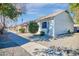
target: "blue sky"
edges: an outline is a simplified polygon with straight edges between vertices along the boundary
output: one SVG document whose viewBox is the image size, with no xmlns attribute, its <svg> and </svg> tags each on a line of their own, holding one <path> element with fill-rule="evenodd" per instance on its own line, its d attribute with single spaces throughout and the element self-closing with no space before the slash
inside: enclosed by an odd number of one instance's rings
<svg viewBox="0 0 79 59">
<path fill-rule="evenodd" d="M 68 10 L 67 9 L 69 8 L 69 4 L 64 4 L 66 3 L 61 4 L 55 3 L 29 3 L 27 4 L 26 5 L 26 9 L 25 14 L 21 15 L 18 19 L 17 24 L 21 24 L 22 22 L 22 18 L 23 20 L 23 22 L 28 22 L 26 21 L 34 20 L 42 16 L 44 16 L 52 13 L 60 9 Z"/>
</svg>

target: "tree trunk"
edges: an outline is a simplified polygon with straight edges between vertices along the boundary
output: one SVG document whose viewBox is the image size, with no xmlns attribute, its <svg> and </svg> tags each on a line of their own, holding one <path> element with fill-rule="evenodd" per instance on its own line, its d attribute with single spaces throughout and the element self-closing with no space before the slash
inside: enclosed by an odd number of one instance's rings
<svg viewBox="0 0 79 59">
<path fill-rule="evenodd" d="M 6 28 L 5 23 L 5 17 L 3 15 L 3 23 L 2 21 L 3 25 L 3 26 L 0 30 L 0 34 L 3 34 L 4 32 L 5 26 Z"/>
</svg>

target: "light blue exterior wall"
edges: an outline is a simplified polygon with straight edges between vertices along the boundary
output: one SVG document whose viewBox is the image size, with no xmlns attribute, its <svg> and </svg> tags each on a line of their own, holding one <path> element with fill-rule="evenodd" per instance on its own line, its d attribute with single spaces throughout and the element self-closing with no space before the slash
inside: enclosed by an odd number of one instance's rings
<svg viewBox="0 0 79 59">
<path fill-rule="evenodd" d="M 55 22 L 54 20 L 55 24 L 55 34 L 56 36 L 62 34 L 67 33 L 69 29 L 72 33 L 74 30 L 74 22 L 73 24 L 72 20 L 66 12 L 64 12 L 56 16 L 55 17 Z"/>
<path fill-rule="evenodd" d="M 49 28 L 49 21 L 48 20 L 44 20 L 46 21 L 38 22 L 39 26 L 39 30 L 38 33 L 40 33 L 42 31 L 46 33 L 44 34 L 48 34 Z M 47 28 L 42 28 L 42 24 L 43 22 L 47 22 Z"/>
<path fill-rule="evenodd" d="M 54 20 L 50 20 L 48 25 L 49 25 L 48 31 L 50 32 L 48 33 L 50 37 L 51 36 L 54 36 Z"/>
<path fill-rule="evenodd" d="M 73 24 L 72 20 L 69 15 L 65 12 L 64 12 L 60 14 L 50 18 L 42 20 L 42 21 L 38 22 L 39 24 L 39 31 L 44 31 L 45 33 L 45 34 L 55 37 L 58 35 L 63 34 L 68 32 L 69 29 L 72 33 L 74 30 L 74 22 Z M 47 22 L 48 26 L 47 24 L 47 28 L 43 29 L 42 27 L 42 23 L 44 22 Z"/>
</svg>

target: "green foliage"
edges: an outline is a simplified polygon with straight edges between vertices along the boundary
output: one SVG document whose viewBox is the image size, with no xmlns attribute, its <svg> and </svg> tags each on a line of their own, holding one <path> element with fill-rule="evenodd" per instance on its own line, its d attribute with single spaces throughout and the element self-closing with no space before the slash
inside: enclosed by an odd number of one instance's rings
<svg viewBox="0 0 79 59">
<path fill-rule="evenodd" d="M 30 33 L 34 33 L 38 32 L 38 28 L 39 28 L 38 24 L 35 22 L 30 22 L 29 25 L 29 29 L 28 29 Z"/>
<path fill-rule="evenodd" d="M 71 3 L 70 6 L 70 10 L 73 11 L 76 9 L 79 9 L 79 3 Z"/>
<path fill-rule="evenodd" d="M 24 33 L 25 32 L 25 28 L 21 28 L 20 27 L 19 32 Z"/>
<path fill-rule="evenodd" d="M 74 17 L 76 21 L 75 23 L 79 24 L 79 3 L 71 3 L 70 5 L 70 9 L 71 11 L 74 15 Z"/>
<path fill-rule="evenodd" d="M 77 21 L 76 19 L 76 24 L 79 24 L 79 18 Z"/>
<path fill-rule="evenodd" d="M 69 35 L 71 33 L 69 29 L 68 31 Z"/>
<path fill-rule="evenodd" d="M 21 13 L 21 12 L 17 10 L 17 9 L 13 4 L 9 3 L 0 3 L 0 15 L 4 17 L 0 20 L 4 22 L 1 23 L 3 23 L 3 27 L 0 32 L 1 33 L 3 33 L 4 29 L 8 26 L 6 26 L 6 20 L 5 22 L 6 18 L 7 18 L 11 19 L 8 21 L 12 20 L 16 20 L 16 19 Z"/>
<path fill-rule="evenodd" d="M 70 32 L 72 31 L 68 30 L 68 34 L 72 33 Z"/>
<path fill-rule="evenodd" d="M 44 36 L 45 34 L 45 32 L 41 31 L 40 34 L 40 36 Z"/>
<path fill-rule="evenodd" d="M 9 17 L 7 18 L 14 19 L 16 18 L 22 13 L 18 11 L 17 10 L 15 6 L 12 5 L 14 4 L 8 3 L 0 3 L 0 15 L 4 16 L 5 17 Z"/>
</svg>

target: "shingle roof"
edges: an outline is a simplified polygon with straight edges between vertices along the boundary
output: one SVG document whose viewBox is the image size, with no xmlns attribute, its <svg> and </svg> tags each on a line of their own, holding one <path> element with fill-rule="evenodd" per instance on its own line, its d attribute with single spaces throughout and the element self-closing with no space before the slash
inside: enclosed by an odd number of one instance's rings
<svg viewBox="0 0 79 59">
<path fill-rule="evenodd" d="M 34 21 L 38 22 L 42 20 L 47 19 L 47 18 L 56 16 L 66 11 L 67 10 L 59 10 L 54 13 L 50 14 L 46 16 L 43 16 L 39 18 L 36 20 Z"/>
</svg>

